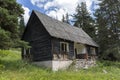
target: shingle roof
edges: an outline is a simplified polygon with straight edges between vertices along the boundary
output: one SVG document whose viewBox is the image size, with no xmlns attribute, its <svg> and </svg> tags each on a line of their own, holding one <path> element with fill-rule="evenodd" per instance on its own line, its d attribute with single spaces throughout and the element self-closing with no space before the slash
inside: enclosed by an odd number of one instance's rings
<svg viewBox="0 0 120 80">
<path fill-rule="evenodd" d="M 39 19 L 42 23 L 50 35 L 54 37 L 63 39 L 71 41 L 80 43 L 89 45 L 98 47 L 99 46 L 95 43 L 97 42 L 94 42 L 90 36 L 80 28 L 75 27 L 63 22 L 56 20 L 52 18 L 37 11 L 34 11 L 36 15 L 37 15 Z"/>
</svg>

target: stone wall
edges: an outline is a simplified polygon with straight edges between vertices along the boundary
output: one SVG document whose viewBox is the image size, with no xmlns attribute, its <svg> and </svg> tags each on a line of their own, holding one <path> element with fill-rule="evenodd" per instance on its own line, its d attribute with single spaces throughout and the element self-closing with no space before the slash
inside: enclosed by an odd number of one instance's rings
<svg viewBox="0 0 120 80">
<path fill-rule="evenodd" d="M 33 64 L 40 66 L 49 68 L 53 70 L 54 71 L 63 70 L 68 68 L 70 68 L 68 67 L 72 65 L 73 67 L 73 69 L 77 70 L 82 68 L 86 69 L 90 67 L 95 66 L 96 62 L 95 60 L 89 60 L 83 59 L 79 59 L 74 61 L 70 60 L 59 60 L 47 61 L 33 62 Z M 73 66 L 72 62 L 73 63 L 75 64 Z"/>
<path fill-rule="evenodd" d="M 81 69 L 82 68 L 86 69 L 90 67 L 92 67 L 96 65 L 96 61 L 94 60 L 90 60 L 82 59 L 78 59 L 80 60 L 76 60 L 75 63 L 74 67 L 77 69 Z"/>
</svg>

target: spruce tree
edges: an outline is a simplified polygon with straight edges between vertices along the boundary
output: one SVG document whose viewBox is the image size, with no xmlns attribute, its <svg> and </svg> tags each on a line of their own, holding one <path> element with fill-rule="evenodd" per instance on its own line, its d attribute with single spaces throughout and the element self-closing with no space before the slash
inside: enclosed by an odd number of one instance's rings
<svg viewBox="0 0 120 80">
<path fill-rule="evenodd" d="M 96 18 L 97 25 L 98 29 L 98 38 L 97 40 L 100 46 L 100 57 L 104 58 L 102 59 L 115 60 L 119 60 L 120 57 L 119 58 L 118 55 L 120 56 L 120 52 L 119 54 L 120 50 L 119 51 L 120 46 L 120 40 L 119 38 L 120 34 L 119 36 L 120 30 L 119 32 L 120 26 L 120 1 L 118 0 L 98 0 L 102 2 L 99 4 L 100 8 L 96 10 L 95 14 Z"/>
<path fill-rule="evenodd" d="M 21 6 L 22 5 L 20 5 L 15 1 L 17 0 L 0 0 L 0 25 L 1 33 L 0 33 L 2 36 L 1 38 L 0 36 L 1 41 L 0 39 L 0 45 L 1 43 L 0 48 L 0 49 L 4 49 L 9 48 L 13 45 L 14 46 L 17 41 L 21 39 L 19 39 L 19 36 L 18 25 L 19 27 L 18 22 L 18 18 L 22 16 L 23 12 L 23 10 Z M 10 44 L 10 46 L 4 45 L 4 43 L 7 44 L 9 44 L 6 42 L 10 41 L 8 42 L 13 44 Z M 5 41 L 4 39 L 5 37 Z"/>
<path fill-rule="evenodd" d="M 25 28 L 24 18 L 22 17 L 20 18 L 19 27 L 19 36 L 21 39 L 24 32 Z"/>
<path fill-rule="evenodd" d="M 67 12 L 66 14 L 66 23 L 70 24 L 69 21 L 69 16 Z"/>
<path fill-rule="evenodd" d="M 74 26 L 81 28 L 93 38 L 94 36 L 95 38 L 95 32 L 94 21 L 90 15 L 90 14 L 87 9 L 86 4 L 87 3 L 83 2 L 79 5 L 79 3 L 76 8 L 76 14 L 73 15 L 73 17 L 75 21 L 74 22 Z"/>
<path fill-rule="evenodd" d="M 9 49 L 11 47 L 12 43 L 12 42 L 9 36 L 11 34 L 9 32 L 4 30 L 0 28 L 0 49 Z"/>
<path fill-rule="evenodd" d="M 69 16 L 67 12 L 65 16 L 63 14 L 62 21 L 63 22 L 70 24 L 69 21 Z"/>
<path fill-rule="evenodd" d="M 65 22 L 65 16 L 63 14 L 62 18 L 62 22 Z"/>
</svg>

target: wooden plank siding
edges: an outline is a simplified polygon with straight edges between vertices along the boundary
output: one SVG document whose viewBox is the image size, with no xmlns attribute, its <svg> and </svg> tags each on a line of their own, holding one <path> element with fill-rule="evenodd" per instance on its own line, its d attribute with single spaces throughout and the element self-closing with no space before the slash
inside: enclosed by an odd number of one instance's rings
<svg viewBox="0 0 120 80">
<path fill-rule="evenodd" d="M 31 46 L 30 53 L 32 57 L 32 61 L 39 61 L 52 60 L 51 45 L 51 37 L 44 27 L 42 23 L 38 20 L 37 16 L 33 13 L 32 15 L 33 15 L 29 21 L 29 24 L 27 26 L 27 32 L 26 30 L 27 33 L 23 36 L 24 38 L 23 39 L 28 42 L 29 42 L 30 46 Z"/>
</svg>

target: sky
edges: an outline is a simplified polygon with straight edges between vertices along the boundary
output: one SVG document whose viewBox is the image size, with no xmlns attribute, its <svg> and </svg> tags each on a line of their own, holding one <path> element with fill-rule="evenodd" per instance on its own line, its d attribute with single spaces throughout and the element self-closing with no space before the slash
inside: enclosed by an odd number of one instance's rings
<svg viewBox="0 0 120 80">
<path fill-rule="evenodd" d="M 90 13 L 92 13 L 95 11 L 93 10 L 97 8 L 96 4 L 99 2 L 96 0 L 17 0 L 17 3 L 21 4 L 23 9 L 24 9 L 24 16 L 23 14 L 24 18 L 25 24 L 27 24 L 29 18 L 32 11 L 32 10 L 36 10 L 51 17 L 56 19 L 61 20 L 63 15 L 66 15 L 67 12 L 69 16 L 70 15 L 71 15 L 75 14 L 75 10 L 77 5 L 82 2 L 86 2 L 87 8 Z M 71 21 L 72 18 L 73 19 L 71 16 L 69 17 Z"/>
</svg>

